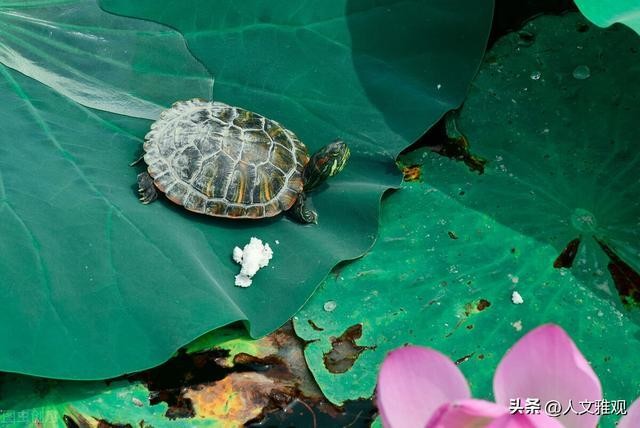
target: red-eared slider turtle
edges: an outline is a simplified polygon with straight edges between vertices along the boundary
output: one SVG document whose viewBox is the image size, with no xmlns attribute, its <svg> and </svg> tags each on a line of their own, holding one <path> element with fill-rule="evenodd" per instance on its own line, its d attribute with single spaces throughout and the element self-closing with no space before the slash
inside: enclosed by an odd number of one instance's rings
<svg viewBox="0 0 640 428">
<path fill-rule="evenodd" d="M 194 212 L 220 217 L 255 219 L 274 216 L 283 211 L 289 211 L 294 218 L 303 223 L 317 223 L 317 214 L 307 205 L 305 194 L 343 169 L 350 154 L 348 147 L 341 141 L 336 141 L 324 147 L 309 158 L 307 148 L 293 133 L 276 122 L 253 112 L 221 103 L 196 99 L 175 103 L 171 108 L 163 112 L 145 137 L 143 158 L 148 166 L 147 172 L 138 175 L 138 184 L 141 202 L 148 204 L 158 197 L 157 189 L 165 193 L 170 200 Z"/>
</svg>

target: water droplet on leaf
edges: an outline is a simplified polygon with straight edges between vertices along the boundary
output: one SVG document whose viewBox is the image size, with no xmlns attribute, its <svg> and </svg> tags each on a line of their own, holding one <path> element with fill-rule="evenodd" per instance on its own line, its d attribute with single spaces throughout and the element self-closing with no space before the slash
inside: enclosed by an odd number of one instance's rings
<svg viewBox="0 0 640 428">
<path fill-rule="evenodd" d="M 590 77 L 590 70 L 588 66 L 584 65 L 581 65 L 576 67 L 573 71 L 573 77 L 579 80 L 584 80 Z"/>
<path fill-rule="evenodd" d="M 335 301 L 331 300 L 326 302 L 325 302 L 323 306 L 323 309 L 328 312 L 331 312 L 335 310 L 337 306 L 337 304 Z"/>
</svg>

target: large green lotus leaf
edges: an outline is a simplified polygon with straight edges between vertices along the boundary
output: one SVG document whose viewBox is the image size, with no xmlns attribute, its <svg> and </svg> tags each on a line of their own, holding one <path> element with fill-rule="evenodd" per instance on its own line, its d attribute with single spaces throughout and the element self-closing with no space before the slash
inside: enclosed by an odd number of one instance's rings
<svg viewBox="0 0 640 428">
<path fill-rule="evenodd" d="M 156 119 L 163 109 L 180 97 L 211 97 L 212 80 L 206 70 L 189 52 L 180 34 L 164 26 L 109 14 L 100 9 L 96 0 L 48 0 L 28 1 L 0 0 L 0 62 L 49 86 L 85 106 L 130 116 Z"/>
<path fill-rule="evenodd" d="M 580 242 L 572 264 L 572 273 L 585 284 L 613 301 L 640 301 L 640 198 L 640 154 L 636 140 L 637 119 L 640 115 L 640 40 L 627 28 L 619 26 L 604 30 L 590 25 L 577 13 L 561 17 L 540 18 L 526 25 L 524 30 L 535 35 L 535 42 L 529 47 L 519 46 L 519 34 L 509 35 L 495 45 L 475 80 L 469 97 L 455 121 L 456 128 L 469 142 L 472 150 L 490 161 L 486 172 L 466 193 L 461 201 L 466 207 L 485 213 L 503 224 L 556 249 L 556 255 L 542 261 L 545 265 L 562 264 L 557 258 L 578 238 Z M 454 176 L 442 174 L 430 177 L 430 183 L 440 189 L 450 191 L 465 187 L 469 177 L 461 173 Z"/>
<path fill-rule="evenodd" d="M 0 357 L 2 370 L 64 378 L 87 378 L 108 377 L 153 366 L 167 359 L 176 349 L 205 332 L 237 320 L 251 320 L 251 331 L 258 336 L 278 327 L 299 308 L 328 269 L 340 259 L 358 255 L 371 243 L 371 223 L 375 224 L 379 193 L 394 180 L 390 172 L 387 179 L 381 163 L 382 184 L 373 183 L 363 189 L 341 177 L 330 188 L 335 202 L 316 198 L 322 218 L 320 227 L 305 227 L 284 218 L 260 222 L 231 222 L 195 216 L 164 200 L 146 207 L 137 200 L 135 181 L 136 170 L 127 166 L 140 150 L 140 139 L 115 126 L 115 122 L 69 101 L 38 82 L 2 67 L 0 89 L 4 100 L 0 195 L 0 250 L 3 293 L 0 330 L 4 345 Z M 232 246 L 247 243 L 251 235 L 265 238 L 273 246 L 275 255 L 269 267 L 258 273 L 250 290 L 233 286 L 239 268 L 231 259 Z M 363 167 L 352 163 L 352 173 L 343 175 L 356 180 Z M 323 251 L 323 257 L 314 256 L 314 251 Z M 141 124 L 129 124 L 133 130 Z"/>
<path fill-rule="evenodd" d="M 477 70 L 477 63 L 485 45 L 492 14 L 493 0 L 447 0 L 410 1 L 398 0 L 333 0 L 320 2 L 308 0 L 245 1 L 221 0 L 205 2 L 194 0 L 167 0 L 159 8 L 155 0 L 101 0 L 102 7 L 111 12 L 154 20 L 179 29 L 185 37 L 192 53 L 210 69 L 216 80 L 213 96 L 216 100 L 262 112 L 291 128 L 313 151 L 340 136 L 351 146 L 354 161 L 366 165 L 366 172 L 348 180 L 351 186 L 369 186 L 397 153 L 413 142 L 447 110 L 458 105 L 464 98 L 469 80 Z"/>
<path fill-rule="evenodd" d="M 5 68 L 0 85 L 3 100 L 0 169 L 3 184 L 0 196 L 0 244 L 3 299 L 0 310 L 0 369 L 49 377 L 94 379 L 144 369 L 166 360 L 175 350 L 205 332 L 239 320 L 247 321 L 252 336 L 261 336 L 279 327 L 302 306 L 330 268 L 340 261 L 362 255 L 376 236 L 380 194 L 399 180 L 392 158 L 449 108 L 460 102 L 483 52 L 491 18 L 492 1 L 357 3 L 338 1 L 307 8 L 284 3 L 245 2 L 239 15 L 231 2 L 195 3 L 169 2 L 170 17 L 184 23 L 193 22 L 200 30 L 187 34 L 191 50 L 207 53 L 206 65 L 220 75 L 220 100 L 257 110 L 289 126 L 314 150 L 337 137 L 343 137 L 353 149 L 347 169 L 312 196 L 319 216 L 319 225 L 300 226 L 284 216 L 264 221 L 232 221 L 194 215 L 163 199 L 146 207 L 138 202 L 134 177 L 141 170 L 126 166 L 139 155 L 141 139 L 150 123 L 91 111 L 74 104 L 44 86 Z M 233 286 L 239 267 L 231 260 L 232 247 L 246 243 L 254 235 L 269 243 L 275 252 L 269 267 L 258 272 L 250 289 Z M 155 11 L 155 3 L 136 2 L 137 7 Z M 302 28 L 294 31 L 296 19 L 303 19 Z"/>
<path fill-rule="evenodd" d="M 378 241 L 367 255 L 336 272 L 336 276 L 327 280 L 294 319 L 295 331 L 308 343 L 305 351 L 308 364 L 325 395 L 334 403 L 373 395 L 379 365 L 388 351 L 408 343 L 432 347 L 443 352 L 457 362 L 471 384 L 474 397 L 491 399 L 493 372 L 507 349 L 526 332 L 544 323 L 553 322 L 564 327 L 600 376 L 607 399 L 626 399 L 628 403 L 640 394 L 636 373 L 640 370 L 640 360 L 631 357 L 640 351 L 640 328 L 611 303 L 592 291 L 565 269 L 559 270 L 542 261 L 555 257 L 556 250 L 497 222 L 489 216 L 466 207 L 460 202 L 478 181 L 469 176 L 469 184 L 451 192 L 444 192 L 424 183 L 408 183 L 385 200 L 382 213 L 382 224 Z M 438 175 L 457 174 L 464 166 L 430 153 L 426 159 L 429 170 L 438 169 Z M 512 291 L 518 291 L 525 301 L 519 305 L 512 303 Z M 344 334 L 355 329 L 351 326 L 361 326 L 361 336 Z M 425 180 L 432 176 L 427 170 Z"/>
<path fill-rule="evenodd" d="M 575 3 L 583 14 L 592 22 L 602 27 L 606 27 L 616 23 L 622 23 L 628 26 L 640 34 L 640 2 L 637 0 L 576 0 Z"/>
<path fill-rule="evenodd" d="M 619 27 L 609 30 L 585 29 L 577 15 L 538 18 L 524 29 L 536 37 L 533 46 L 514 33 L 499 41 L 488 55 L 458 120 L 457 130 L 467 135 L 472 149 L 490 159 L 482 176 L 469 170 L 466 165 L 431 153 L 413 153 L 402 160 L 405 165 L 422 164 L 423 183 L 408 183 L 384 202 L 379 240 L 368 255 L 336 272 L 336 278 L 327 280 L 294 320 L 297 333 L 309 342 L 305 357 L 325 394 L 334 402 L 372 395 L 379 365 L 388 351 L 409 342 L 434 347 L 457 361 L 469 380 L 475 397 L 490 398 L 493 371 L 506 350 L 527 331 L 549 321 L 564 326 L 599 375 L 607 398 L 631 400 L 640 394 L 637 378 L 640 360 L 632 357 L 640 352 L 640 330 L 633 312 L 622 307 L 609 272 L 609 259 L 593 237 L 618 254 L 615 266 L 637 266 L 638 200 L 638 151 L 633 149 L 634 120 L 638 115 L 638 67 L 628 30 Z M 554 262 L 568 243 L 579 236 L 583 237 L 572 267 L 556 268 Z M 582 80 L 572 77 L 575 67 L 589 64 L 592 76 Z M 512 291 L 518 291 L 525 301 L 520 305 L 512 304 Z"/>
</svg>

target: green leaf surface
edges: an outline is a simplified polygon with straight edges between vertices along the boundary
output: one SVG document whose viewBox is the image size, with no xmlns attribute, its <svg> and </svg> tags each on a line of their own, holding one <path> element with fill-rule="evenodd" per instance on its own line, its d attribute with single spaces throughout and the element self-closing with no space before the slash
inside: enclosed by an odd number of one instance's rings
<svg viewBox="0 0 640 428">
<path fill-rule="evenodd" d="M 635 142 L 640 75 L 634 47 L 639 42 L 624 28 L 578 30 L 585 23 L 575 14 L 564 17 L 543 17 L 529 23 L 524 29 L 535 36 L 535 44 L 523 47 L 515 33 L 500 39 L 488 54 L 457 121 L 457 129 L 468 138 L 473 152 L 490 160 L 481 176 L 462 163 L 428 152 L 413 152 L 402 160 L 407 165 L 422 164 L 422 182 L 407 183 L 384 202 L 379 240 L 368 255 L 336 272 L 336 277 L 326 281 L 294 320 L 297 333 L 309 342 L 305 356 L 322 390 L 333 403 L 373 394 L 379 364 L 387 352 L 408 342 L 435 348 L 457 361 L 470 382 L 475 397 L 492 399 L 492 372 L 508 348 L 527 331 L 549 321 L 565 327 L 601 378 L 606 398 L 631 401 L 640 394 L 638 381 L 640 336 L 636 312 L 621 305 L 609 269 L 609 259 L 594 238 L 608 245 L 627 265 L 637 268 L 638 246 L 640 159 Z M 339 374 L 332 363 L 344 348 L 343 333 L 355 325 L 361 325 L 362 335 L 354 340 L 357 352 L 343 357 L 353 365 Z M 555 268 L 553 263 L 571 239 L 583 237 L 572 268 Z M 588 64 L 592 75 L 586 79 L 573 78 L 575 67 Z M 519 292 L 525 303 L 512 303 L 512 292 Z M 609 417 L 602 426 L 612 426 L 616 417 Z"/>
<path fill-rule="evenodd" d="M 458 106 L 465 97 L 469 80 L 475 73 L 485 46 L 492 15 L 493 1 L 447 0 L 412 1 L 400 0 L 332 0 L 319 3 L 309 0 L 299 0 L 294 5 L 286 0 L 265 2 L 257 0 L 246 1 L 220 0 L 210 2 L 167 0 L 159 8 L 155 0 L 102 0 L 101 6 L 110 12 L 153 20 L 178 29 L 186 37 L 190 51 L 215 75 L 214 99 L 264 113 L 291 128 L 312 151 L 341 136 L 351 147 L 355 162 L 367 163 L 371 172 L 380 172 L 392 157 L 413 142 L 449 109 Z M 366 183 L 372 179 L 365 174 L 359 181 Z"/>
<path fill-rule="evenodd" d="M 179 419 L 170 419 L 165 416 L 168 406 L 163 402 L 152 405 L 148 402 L 150 393 L 144 384 L 139 382 L 117 381 L 108 384 L 104 382 L 84 382 L 56 381 L 34 378 L 26 376 L 6 375 L 0 384 L 2 412 L 0 412 L 0 426 L 6 427 L 35 428 L 66 428 L 70 426 L 79 426 L 85 428 L 96 428 L 113 424 L 119 426 L 135 426 L 145 428 L 153 427 L 158 428 L 207 427 L 224 426 L 222 421 L 200 418 L 191 418 L 187 421 Z"/>
<path fill-rule="evenodd" d="M 531 22 L 523 30 L 535 35 L 535 43 L 528 47 L 519 46 L 519 34 L 510 34 L 493 48 L 474 82 L 472 91 L 456 121 L 457 128 L 470 142 L 471 150 L 488 160 L 490 172 L 479 178 L 478 184 L 461 199 L 467 207 L 484 213 L 513 229 L 555 248 L 557 256 L 543 262 L 551 265 L 575 238 L 581 240 L 571 271 L 581 282 L 614 303 L 619 302 L 618 291 L 625 301 L 640 300 L 640 284 L 627 272 L 617 274 L 617 281 L 613 281 L 607 270 L 612 270 L 605 246 L 633 271 L 640 272 L 640 155 L 636 144 L 637 119 L 640 115 L 640 41 L 625 27 L 614 27 L 604 30 L 591 26 L 578 14 L 571 14 L 563 18 L 551 17 Z M 431 177 L 429 182 L 439 189 L 453 191 L 464 185 L 465 175 Z"/>
<path fill-rule="evenodd" d="M 636 33 L 640 34 L 640 1 L 636 0 L 576 0 L 575 3 L 583 14 L 592 22 L 601 27 L 607 27 L 615 23 L 622 23 L 633 29 Z"/>
<path fill-rule="evenodd" d="M 77 102 L 89 107 L 129 116 L 156 119 L 161 111 L 177 99 L 183 97 L 210 97 L 213 82 L 206 70 L 188 51 L 183 38 L 175 31 L 163 26 L 108 14 L 100 9 L 96 0 L 56 0 L 24 1 L 0 0 L 0 63 L 12 68 L 47 85 Z"/>
<path fill-rule="evenodd" d="M 3 99 L 0 168 L 0 274 L 3 297 L 0 308 L 0 370 L 69 379 L 105 378 L 154 366 L 169 358 L 175 350 L 206 332 L 238 320 L 247 321 L 251 335 L 260 336 L 278 328 L 300 308 L 334 264 L 361 255 L 372 244 L 377 231 L 380 194 L 399 181 L 393 158 L 450 108 L 460 103 L 485 47 L 492 11 L 491 0 L 350 2 L 334 1 L 311 7 L 284 2 L 266 3 L 255 0 L 238 5 L 234 2 L 167 2 L 166 8 L 157 8 L 155 2 L 120 3 L 121 11 L 136 15 L 163 13 L 164 22 L 184 31 L 191 49 L 216 74 L 216 99 L 255 110 L 287 125 L 313 150 L 340 136 L 350 145 L 352 156 L 346 170 L 311 197 L 320 217 L 318 226 L 301 226 L 284 217 L 260 221 L 233 221 L 195 215 L 163 199 L 146 207 L 138 202 L 135 183 L 137 170 L 127 166 L 137 155 L 149 122 L 89 110 L 72 102 L 39 83 L 7 68 L 0 69 L 0 93 Z M 239 268 L 231 259 L 233 246 L 246 244 L 253 235 L 271 244 L 275 255 L 269 266 L 259 272 L 249 290 L 232 285 Z"/>
</svg>

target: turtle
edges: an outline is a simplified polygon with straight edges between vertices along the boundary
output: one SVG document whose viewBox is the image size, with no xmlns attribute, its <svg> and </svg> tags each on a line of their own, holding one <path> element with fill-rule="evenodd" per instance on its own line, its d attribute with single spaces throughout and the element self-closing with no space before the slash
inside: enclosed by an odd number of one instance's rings
<svg viewBox="0 0 640 428">
<path fill-rule="evenodd" d="M 273 120 L 243 108 L 231 106 L 221 102 L 193 99 L 174 103 L 169 109 L 162 112 L 145 137 L 142 156 L 134 164 L 143 159 L 147 165 L 147 170 L 137 175 L 138 190 L 142 203 L 147 204 L 157 199 L 159 192 L 163 192 L 168 199 L 190 211 L 216 217 L 239 219 L 258 219 L 270 217 L 286 212 L 301 223 L 317 223 L 318 216 L 307 201 L 306 193 L 315 189 L 328 178 L 337 174 L 344 168 L 350 155 L 349 147 L 340 139 L 325 146 L 309 157 L 307 148 L 294 133 Z"/>
</svg>

